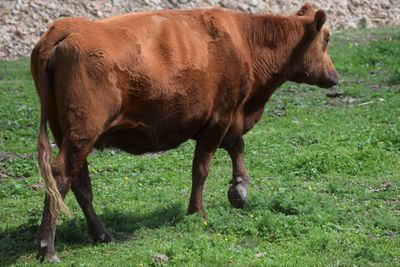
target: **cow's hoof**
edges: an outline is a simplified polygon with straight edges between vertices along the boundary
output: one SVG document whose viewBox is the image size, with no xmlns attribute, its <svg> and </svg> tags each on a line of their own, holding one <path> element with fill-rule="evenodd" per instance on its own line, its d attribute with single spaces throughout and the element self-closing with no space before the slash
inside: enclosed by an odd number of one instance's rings
<svg viewBox="0 0 400 267">
<path fill-rule="evenodd" d="M 35 258 L 41 262 L 45 262 L 54 263 L 60 262 L 60 259 L 59 259 L 54 251 L 54 247 L 53 249 L 49 249 L 48 243 L 44 240 L 40 240 L 38 246 L 38 253 Z"/>
<path fill-rule="evenodd" d="M 228 198 L 232 206 L 236 208 L 243 208 L 246 200 L 247 194 L 247 189 L 243 184 L 239 182 L 239 183 L 231 185 L 227 192 L 228 194 Z"/>
<path fill-rule="evenodd" d="M 50 256 L 46 256 L 45 260 L 50 263 L 59 263 L 60 261 L 60 260 L 57 255 L 56 256 L 55 254 Z"/>
<path fill-rule="evenodd" d="M 38 253 L 36 257 L 36 259 L 40 261 L 41 262 L 56 263 L 60 262 L 60 260 L 54 252 L 52 253 L 48 252 L 48 248 L 47 244 L 48 243 L 43 240 L 39 243 Z"/>
<path fill-rule="evenodd" d="M 60 261 L 61 260 L 57 257 L 58 256 L 54 254 L 50 255 L 51 254 L 44 255 L 40 252 L 39 251 L 36 257 L 36 259 L 40 261 L 41 263 L 45 262 L 52 263 L 59 263 Z"/>
<path fill-rule="evenodd" d="M 106 231 L 100 234 L 98 234 L 92 237 L 92 238 L 94 242 L 103 243 L 107 243 L 112 242 L 113 239 L 111 235 Z"/>
</svg>

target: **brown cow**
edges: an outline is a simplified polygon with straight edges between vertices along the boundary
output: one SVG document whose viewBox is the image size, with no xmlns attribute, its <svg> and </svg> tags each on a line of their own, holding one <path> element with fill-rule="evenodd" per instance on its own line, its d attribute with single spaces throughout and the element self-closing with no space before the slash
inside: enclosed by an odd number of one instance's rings
<svg viewBox="0 0 400 267">
<path fill-rule="evenodd" d="M 41 114 L 38 147 L 38 162 L 46 183 L 46 195 L 42 221 L 38 236 L 40 260 L 57 261 L 54 245 L 56 221 L 60 211 L 69 211 L 62 201 L 70 187 L 86 217 L 89 231 L 94 240 L 107 242 L 112 239 L 93 209 L 91 184 L 88 171 L 87 157 L 93 148 L 115 147 L 134 154 L 172 149 L 189 139 L 196 140 L 192 171 L 192 187 L 188 212 L 205 214 L 202 202 L 202 191 L 214 153 L 218 147 L 225 149 L 232 159 L 233 171 L 232 184 L 228 191 L 228 199 L 234 207 L 242 207 L 246 198 L 249 178 L 243 162 L 244 143 L 242 136 L 254 126 L 262 116 L 265 103 L 276 89 L 286 81 L 303 82 L 329 88 L 338 83 L 338 77 L 327 51 L 329 32 L 324 25 L 327 15 L 323 10 L 314 11 L 311 5 L 306 4 L 293 16 L 269 15 L 251 15 L 223 9 L 202 9 L 187 11 L 163 11 L 129 14 L 96 21 L 79 18 L 62 19 L 55 22 L 34 48 L 31 58 L 31 70 L 41 102 Z M 52 163 L 47 131 L 47 120 L 60 151 Z"/>
</svg>

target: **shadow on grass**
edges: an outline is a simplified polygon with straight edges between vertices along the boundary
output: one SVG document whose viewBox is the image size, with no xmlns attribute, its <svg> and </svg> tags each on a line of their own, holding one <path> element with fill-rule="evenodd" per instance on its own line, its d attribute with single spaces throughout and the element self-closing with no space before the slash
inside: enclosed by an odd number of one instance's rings
<svg viewBox="0 0 400 267">
<path fill-rule="evenodd" d="M 141 214 L 133 213 L 128 213 L 118 210 L 106 210 L 100 217 L 113 237 L 115 242 L 123 242 L 130 239 L 136 230 L 144 228 L 154 229 L 163 226 L 171 226 L 182 220 L 185 214 L 184 210 L 180 204 L 175 204 L 169 207 L 156 210 L 150 213 Z M 16 228 L 8 229 L 0 233 L 0 266 L 5 266 L 13 264 L 22 256 L 37 252 L 37 248 L 35 243 L 37 233 L 39 226 L 29 222 Z M 75 248 L 93 245 L 86 231 L 86 222 L 84 218 L 79 218 L 63 222 L 62 224 L 57 226 L 56 241 L 56 251 L 62 251 L 71 247 Z"/>
</svg>

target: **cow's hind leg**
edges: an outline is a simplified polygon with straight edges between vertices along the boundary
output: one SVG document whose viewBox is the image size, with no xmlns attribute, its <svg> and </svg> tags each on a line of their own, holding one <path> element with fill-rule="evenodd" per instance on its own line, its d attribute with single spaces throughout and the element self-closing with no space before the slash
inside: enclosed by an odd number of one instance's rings
<svg viewBox="0 0 400 267">
<path fill-rule="evenodd" d="M 67 140 L 63 140 L 60 150 L 56 158 L 51 164 L 53 175 L 56 180 L 59 192 L 64 199 L 71 185 L 73 179 L 77 177 L 79 173 L 86 161 L 86 158 L 92 149 L 92 142 L 79 142 L 77 145 Z M 55 251 L 54 241 L 56 228 L 57 214 L 52 214 L 50 211 L 50 201 L 48 195 L 46 194 L 42 220 L 38 235 L 38 253 L 37 258 L 41 261 L 55 262 L 59 261 Z"/>
<path fill-rule="evenodd" d="M 46 193 L 42 218 L 42 221 L 39 230 L 37 240 L 38 238 L 38 251 L 37 258 L 42 262 L 45 260 L 49 262 L 58 262 L 59 260 L 56 255 L 54 243 L 55 234 L 57 217 L 50 212 L 50 199 L 48 194 Z M 70 181 L 65 174 L 65 159 L 63 153 L 59 153 L 54 162 L 53 160 L 52 167 L 53 175 L 57 182 L 58 189 L 62 198 L 65 198 L 70 186 Z"/>
<path fill-rule="evenodd" d="M 72 190 L 79 204 L 82 209 L 84 214 L 87 221 L 88 229 L 89 233 L 94 241 L 99 242 L 108 242 L 112 241 L 112 238 L 105 228 L 103 224 L 97 215 L 93 207 L 92 200 L 93 199 L 91 181 L 89 176 L 88 165 L 86 161 L 77 178 L 72 181 Z"/>
<path fill-rule="evenodd" d="M 42 219 L 37 238 L 39 247 L 37 257 L 41 261 L 58 262 L 59 260 L 55 253 L 54 243 L 54 239 L 56 227 L 56 222 L 57 218 L 50 213 L 50 202 L 48 194 L 46 194 L 44 204 Z M 65 198 L 70 186 L 70 181 L 65 175 L 65 153 L 60 152 L 52 163 L 52 169 L 53 175 L 57 181 L 58 189 L 62 197 Z M 61 148 L 62 142 L 62 138 L 61 129 L 57 121 L 50 117 L 49 120 L 49 124 L 56 142 L 58 148 Z"/>
<path fill-rule="evenodd" d="M 228 151 L 232 161 L 233 172 L 233 176 L 231 181 L 231 185 L 228 190 L 228 198 L 232 206 L 236 208 L 243 208 L 247 195 L 247 189 L 249 182 L 250 178 L 247 172 L 245 167 L 243 158 L 244 146 L 244 141 L 241 136 L 235 143 L 234 145 L 228 148 L 224 148 Z"/>
</svg>

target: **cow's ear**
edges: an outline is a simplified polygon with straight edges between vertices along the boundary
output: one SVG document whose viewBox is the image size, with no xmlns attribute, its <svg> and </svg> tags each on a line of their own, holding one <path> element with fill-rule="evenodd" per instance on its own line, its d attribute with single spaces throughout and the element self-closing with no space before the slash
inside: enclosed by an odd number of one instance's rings
<svg viewBox="0 0 400 267">
<path fill-rule="evenodd" d="M 296 14 L 298 16 L 312 16 L 313 12 L 313 7 L 311 3 L 305 3 L 301 8 Z"/>
<path fill-rule="evenodd" d="M 313 23 L 315 28 L 317 32 L 319 32 L 326 21 L 327 17 L 326 12 L 322 10 L 318 10 L 315 14 L 314 21 Z"/>
</svg>

